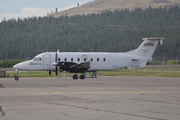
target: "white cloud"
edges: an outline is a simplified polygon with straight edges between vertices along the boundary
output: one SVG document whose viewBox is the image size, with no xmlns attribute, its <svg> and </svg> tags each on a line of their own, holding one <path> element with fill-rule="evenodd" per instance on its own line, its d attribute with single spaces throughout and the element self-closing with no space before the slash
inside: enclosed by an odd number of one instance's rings
<svg viewBox="0 0 180 120">
<path fill-rule="evenodd" d="M 47 9 L 37 8 L 27 7 L 23 9 L 22 12 L 22 16 L 28 17 L 29 15 L 29 17 L 34 16 L 44 16 L 48 14 L 46 13 L 51 11 L 51 9 Z"/>
<path fill-rule="evenodd" d="M 5 17 L 6 19 L 6 20 L 14 18 L 17 19 L 18 17 L 21 18 L 36 16 L 43 16 L 47 15 L 48 11 L 50 13 L 52 10 L 55 11 L 55 7 L 58 7 L 59 12 L 60 11 L 74 7 L 79 3 L 81 5 L 94 0 L 59 0 L 24 0 L 1 0 L 0 9 L 0 23 Z"/>
</svg>

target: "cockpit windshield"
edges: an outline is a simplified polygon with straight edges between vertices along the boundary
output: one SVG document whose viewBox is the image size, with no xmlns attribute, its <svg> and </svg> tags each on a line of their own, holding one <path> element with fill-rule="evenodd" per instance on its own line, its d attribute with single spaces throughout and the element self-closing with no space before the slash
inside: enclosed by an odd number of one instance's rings
<svg viewBox="0 0 180 120">
<path fill-rule="evenodd" d="M 36 57 L 32 60 L 35 61 L 42 61 L 42 58 L 40 57 Z"/>
</svg>

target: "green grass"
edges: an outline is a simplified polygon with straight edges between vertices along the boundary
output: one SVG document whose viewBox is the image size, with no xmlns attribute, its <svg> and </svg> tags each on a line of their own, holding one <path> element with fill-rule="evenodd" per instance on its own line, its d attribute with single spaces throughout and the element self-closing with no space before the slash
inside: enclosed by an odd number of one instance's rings
<svg viewBox="0 0 180 120">
<path fill-rule="evenodd" d="M 98 76 L 145 76 L 162 77 L 180 77 L 180 68 L 140 68 L 138 69 L 133 69 L 129 70 L 125 69 L 120 69 L 113 71 L 99 71 L 97 75 Z M 22 72 L 20 71 L 19 73 L 19 77 L 49 77 L 49 76 L 48 72 Z M 14 73 L 13 72 L 9 72 L 5 75 L 8 77 L 14 77 Z M 66 77 L 69 77 L 73 75 L 73 73 L 69 73 L 67 72 L 65 73 Z M 87 76 L 91 76 L 91 73 L 87 73 Z M 56 74 L 52 73 L 52 77 L 55 77 L 55 75 Z M 59 73 L 59 76 L 63 75 L 63 73 Z"/>
<path fill-rule="evenodd" d="M 101 72 L 97 75 L 108 76 L 146 76 L 161 77 L 180 77 L 180 68 L 141 68 L 139 69 L 134 69 L 130 70 L 122 69 L 114 71 L 109 72 L 105 71 L 107 72 Z"/>
</svg>

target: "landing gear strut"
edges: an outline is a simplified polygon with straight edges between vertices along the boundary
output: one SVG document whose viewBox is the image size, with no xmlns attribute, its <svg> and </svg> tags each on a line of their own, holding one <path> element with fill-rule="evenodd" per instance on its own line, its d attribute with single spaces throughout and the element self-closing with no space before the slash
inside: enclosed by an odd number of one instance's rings
<svg viewBox="0 0 180 120">
<path fill-rule="evenodd" d="M 19 80 L 18 71 L 18 70 L 17 68 L 14 74 L 14 78 L 17 82 Z"/>
</svg>

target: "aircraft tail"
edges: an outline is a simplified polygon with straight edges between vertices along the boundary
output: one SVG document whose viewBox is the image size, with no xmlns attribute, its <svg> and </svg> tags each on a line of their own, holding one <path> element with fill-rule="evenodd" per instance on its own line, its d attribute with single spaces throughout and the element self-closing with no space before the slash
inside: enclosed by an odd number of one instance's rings
<svg viewBox="0 0 180 120">
<path fill-rule="evenodd" d="M 134 56 L 133 57 L 131 60 L 132 60 L 131 64 L 133 64 L 124 68 L 130 69 L 134 68 L 145 67 L 147 62 L 147 61 L 152 60 L 152 56 L 159 42 L 160 45 L 164 44 L 163 43 L 164 38 L 155 38 L 149 37 L 151 38 L 145 38 L 141 39 L 143 40 L 142 44 L 136 49 L 128 52 L 126 53 Z"/>
<path fill-rule="evenodd" d="M 155 38 L 149 37 L 151 38 L 145 38 L 141 39 L 143 40 L 143 43 L 134 51 L 134 55 L 144 57 L 152 58 L 152 56 L 156 48 L 158 43 L 161 45 L 163 45 L 163 42 L 164 38 Z"/>
</svg>

